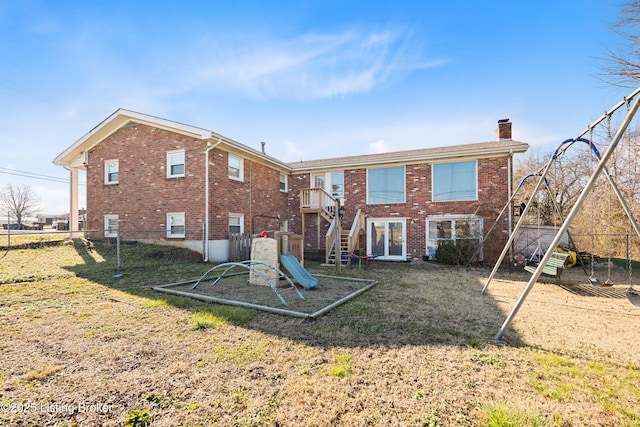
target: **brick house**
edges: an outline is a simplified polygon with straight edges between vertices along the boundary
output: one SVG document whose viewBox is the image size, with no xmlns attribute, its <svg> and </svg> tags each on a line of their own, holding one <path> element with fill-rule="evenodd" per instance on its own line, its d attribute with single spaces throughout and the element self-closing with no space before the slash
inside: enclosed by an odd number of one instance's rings
<svg viewBox="0 0 640 427">
<path fill-rule="evenodd" d="M 499 121 L 496 141 L 389 153 L 285 163 L 266 154 L 264 148 L 256 150 L 212 131 L 126 110 L 119 109 L 56 157 L 53 163 L 68 168 L 71 179 L 71 212 L 78 212 L 78 170 L 87 170 L 87 209 L 86 228 L 106 237 L 113 237 L 116 223 L 127 238 L 185 247 L 201 253 L 207 261 L 226 261 L 228 257 L 228 240 L 231 232 L 259 233 L 264 230 L 288 230 L 304 236 L 305 251 L 323 251 L 329 263 L 339 253 L 376 254 L 380 259 L 402 261 L 433 256 L 440 240 L 473 240 L 481 244 L 484 259 L 495 259 L 504 245 L 511 221 L 508 215 L 503 218 L 490 242 L 482 242 L 483 230 L 494 223 L 498 214 L 510 198 L 513 154 L 527 151 L 528 144 L 511 140 L 511 122 Z"/>
</svg>

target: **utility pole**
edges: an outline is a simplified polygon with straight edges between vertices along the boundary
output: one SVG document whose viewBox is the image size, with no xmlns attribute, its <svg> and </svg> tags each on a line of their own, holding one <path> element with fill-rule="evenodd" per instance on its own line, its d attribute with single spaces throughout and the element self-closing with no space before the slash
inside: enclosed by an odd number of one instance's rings
<svg viewBox="0 0 640 427">
<path fill-rule="evenodd" d="M 336 241 L 335 245 L 336 249 L 335 251 L 336 255 L 336 271 L 338 275 L 341 273 L 342 252 L 341 249 L 341 219 L 340 212 L 341 214 L 340 205 L 340 200 L 336 199 L 335 211 L 336 229 Z"/>
</svg>

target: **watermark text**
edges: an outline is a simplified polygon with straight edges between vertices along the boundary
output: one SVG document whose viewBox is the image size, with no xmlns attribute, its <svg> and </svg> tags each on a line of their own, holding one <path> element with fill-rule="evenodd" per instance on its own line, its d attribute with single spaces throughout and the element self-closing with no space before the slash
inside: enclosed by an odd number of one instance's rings
<svg viewBox="0 0 640 427">
<path fill-rule="evenodd" d="M 0 402 L 0 412 L 19 413 L 35 412 L 48 413 L 65 413 L 69 414 L 78 413 L 107 413 L 111 412 L 111 405 L 93 402 L 86 402 L 82 401 L 78 402 L 33 402 L 27 401 L 25 402 Z"/>
</svg>

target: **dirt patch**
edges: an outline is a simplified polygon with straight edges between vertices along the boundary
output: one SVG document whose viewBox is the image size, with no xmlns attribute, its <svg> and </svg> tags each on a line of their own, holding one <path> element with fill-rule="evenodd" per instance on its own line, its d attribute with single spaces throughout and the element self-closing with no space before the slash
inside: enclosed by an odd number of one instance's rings
<svg viewBox="0 0 640 427">
<path fill-rule="evenodd" d="M 375 281 L 371 280 L 322 275 L 315 275 L 319 282 L 313 289 L 305 289 L 298 284 L 287 280 L 275 280 L 271 285 L 263 284 L 253 284 L 249 282 L 249 272 L 227 275 L 218 279 L 218 276 L 202 281 L 191 281 L 154 287 L 153 290 L 199 299 L 204 301 L 235 305 L 302 318 L 317 317 L 326 313 L 332 309 L 360 295 L 375 285 Z"/>
<path fill-rule="evenodd" d="M 626 280 L 624 271 L 614 287 L 594 295 L 586 292 L 587 277 L 579 270 L 570 269 L 558 280 L 543 279 L 533 288 L 502 342 L 492 339 L 523 290 L 529 276 L 522 271 L 499 272 L 484 296 L 479 295 L 489 273 L 486 269 L 443 268 L 434 264 L 380 264 L 371 270 L 346 270 L 345 275 L 379 281 L 377 285 L 361 296 L 312 321 L 237 308 L 225 312 L 220 306 L 151 291 L 152 286 L 200 276 L 208 269 L 207 265 L 182 261 L 140 262 L 116 279 L 103 263 L 99 247 L 91 256 L 70 245 L 60 247 L 47 272 L 29 271 L 37 267 L 13 257 L 34 254 L 10 254 L 3 260 L 23 266 L 20 272 L 11 271 L 11 282 L 0 285 L 0 425 L 119 426 L 126 425 L 180 426 L 216 426 L 489 425 L 497 413 L 514 425 L 580 426 L 637 425 L 640 420 L 640 345 L 636 337 L 640 326 L 640 311 L 623 298 Z M 316 264 L 306 266 L 313 275 L 334 273 Z M 19 282 L 20 275 L 44 277 L 36 282 Z M 211 323 L 195 323 L 196 317 L 207 315 Z"/>
</svg>

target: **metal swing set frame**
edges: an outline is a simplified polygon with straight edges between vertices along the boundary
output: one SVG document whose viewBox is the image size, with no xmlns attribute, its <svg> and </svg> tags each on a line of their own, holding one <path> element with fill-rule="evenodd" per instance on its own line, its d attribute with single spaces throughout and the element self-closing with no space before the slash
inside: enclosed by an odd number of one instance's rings
<svg viewBox="0 0 640 427">
<path fill-rule="evenodd" d="M 605 176 L 624 210 L 636 234 L 640 237 L 640 228 L 624 197 L 607 168 L 607 164 L 614 152 L 640 106 L 640 86 L 591 124 L 575 138 L 563 141 L 556 149 L 552 157 L 536 173 L 528 175 L 520 184 L 499 215 L 498 219 L 486 234 L 485 239 L 491 232 L 504 212 L 511 206 L 516 195 L 526 179 L 535 176 L 539 177 L 535 187 L 504 247 L 481 293 L 484 294 L 510 249 L 517 231 L 522 224 L 522 220 L 531 206 L 531 202 L 543 183 L 547 184 L 546 176 L 555 160 L 576 142 L 584 142 L 590 145 L 592 152 L 598 163 L 581 192 L 575 204 L 558 229 L 549 247 L 554 248 L 560 244 L 564 234 L 568 232 L 569 228 L 600 175 L 604 172 Z M 592 133 L 594 128 L 603 121 L 608 119 L 619 109 L 626 105 L 628 108 L 627 113 L 603 154 L 598 153 L 593 141 L 583 138 L 587 133 Z M 495 339 L 500 340 L 527 297 L 553 255 L 554 251 L 548 250 L 541 259 L 537 267 L 533 272 L 523 292 L 503 324 Z M 634 289 L 630 280 L 627 296 L 630 302 L 635 306 L 640 307 L 640 293 Z"/>
</svg>

